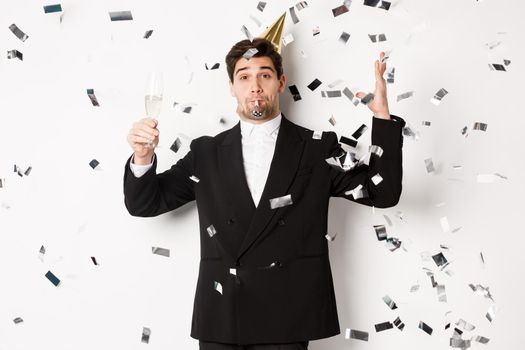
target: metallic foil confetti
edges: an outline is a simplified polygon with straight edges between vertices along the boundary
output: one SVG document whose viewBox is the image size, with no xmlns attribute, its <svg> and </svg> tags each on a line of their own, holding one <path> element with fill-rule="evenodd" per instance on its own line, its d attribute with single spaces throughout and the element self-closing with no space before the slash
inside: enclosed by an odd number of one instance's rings
<svg viewBox="0 0 525 350">
<path fill-rule="evenodd" d="M 422 121 L 422 125 L 425 126 L 431 126 L 431 122 L 429 121 Z"/>
<path fill-rule="evenodd" d="M 295 102 L 300 100 L 302 99 L 298 89 L 296 85 L 291 85 L 290 87 L 289 85 L 289 90 L 292 95 L 293 98 Z"/>
<path fill-rule="evenodd" d="M 344 4 L 332 9 L 333 16 L 336 17 L 345 13 L 349 11 L 348 7 Z"/>
<path fill-rule="evenodd" d="M 393 226 L 391 219 L 385 214 L 383 214 L 383 216 L 385 219 L 385 220 L 389 226 Z"/>
<path fill-rule="evenodd" d="M 364 0 L 364 5 L 367 6 L 374 7 L 386 10 L 389 10 L 391 3 L 386 1 L 376 0 Z"/>
<path fill-rule="evenodd" d="M 352 329 L 350 330 L 349 331 L 349 338 L 364 341 L 368 341 L 369 337 L 369 333 L 367 332 Z M 348 340 L 348 337 L 347 338 Z"/>
<path fill-rule="evenodd" d="M 46 251 L 45 247 L 42 245 L 39 251 L 40 256 L 41 255 L 45 255 Z"/>
<path fill-rule="evenodd" d="M 213 225 L 210 225 L 207 229 L 207 231 L 210 237 L 213 237 L 217 232 Z"/>
<path fill-rule="evenodd" d="M 492 72 L 493 71 L 506 71 L 505 66 L 501 64 L 488 64 L 488 65 Z"/>
<path fill-rule="evenodd" d="M 383 150 L 380 146 L 376 145 L 370 145 L 369 148 L 369 153 L 374 154 L 379 157 L 381 157 L 383 154 Z"/>
<path fill-rule="evenodd" d="M 293 204 L 291 194 L 288 194 L 288 195 L 271 199 L 270 200 L 270 205 L 271 209 L 275 209 Z"/>
<path fill-rule="evenodd" d="M 293 23 L 296 24 L 300 21 L 299 20 L 295 11 L 295 8 L 294 7 L 290 7 L 289 10 Z"/>
<path fill-rule="evenodd" d="M 447 302 L 447 298 L 446 294 L 445 287 L 444 285 L 439 285 L 439 283 L 436 287 L 437 292 L 438 296 L 438 301 L 441 302 Z"/>
<path fill-rule="evenodd" d="M 383 225 L 374 225 L 374 230 L 375 228 L 376 235 L 379 241 L 385 240 L 387 237 L 386 227 Z"/>
<path fill-rule="evenodd" d="M 209 69 L 206 63 L 205 64 L 205 69 L 208 70 L 214 70 L 219 68 L 220 67 L 220 63 L 216 63 L 210 68 Z"/>
<path fill-rule="evenodd" d="M 150 328 L 146 327 L 143 327 L 143 329 L 141 337 L 141 342 L 144 343 L 148 344 L 149 343 L 149 339 L 151 334 L 151 332 Z"/>
<path fill-rule="evenodd" d="M 16 324 L 22 323 L 23 321 L 23 319 L 19 317 L 15 317 L 17 318 L 13 319 L 13 322 Z"/>
<path fill-rule="evenodd" d="M 334 117 L 333 118 L 333 114 L 329 119 L 330 124 L 333 126 L 337 125 L 336 124 L 336 121 Z"/>
<path fill-rule="evenodd" d="M 398 329 L 402 331 L 404 329 L 405 325 L 400 319 L 398 316 L 394 321 L 393 323 Z"/>
<path fill-rule="evenodd" d="M 462 128 L 461 133 L 463 136 L 468 137 L 468 127 L 466 126 Z"/>
<path fill-rule="evenodd" d="M 132 14 L 131 11 L 114 11 L 109 13 L 111 21 L 120 21 L 133 20 Z"/>
<path fill-rule="evenodd" d="M 307 87 L 312 91 L 313 91 L 323 83 L 320 80 L 316 79 L 310 83 Z"/>
<path fill-rule="evenodd" d="M 344 80 L 338 79 L 337 80 L 329 84 L 328 87 L 331 89 L 340 84 L 345 81 L 342 81 Z"/>
<path fill-rule="evenodd" d="M 61 4 L 55 4 L 53 5 L 49 5 L 43 6 L 44 12 L 45 13 L 49 13 L 62 12 L 62 9 Z"/>
<path fill-rule="evenodd" d="M 388 69 L 387 74 L 387 78 L 386 80 L 387 84 L 393 84 L 395 81 L 395 69 L 396 68 L 392 67 Z"/>
<path fill-rule="evenodd" d="M 193 175 L 189 177 L 191 178 L 190 179 L 196 183 L 199 183 L 200 179 L 197 177 Z"/>
<path fill-rule="evenodd" d="M 491 305 L 488 310 L 486 314 L 486 318 L 491 322 L 495 319 L 496 309 L 495 305 Z"/>
<path fill-rule="evenodd" d="M 355 140 L 342 136 L 341 136 L 339 140 L 339 142 L 347 145 L 354 148 L 356 147 L 358 143 L 357 140 Z"/>
<path fill-rule="evenodd" d="M 443 232 L 446 233 L 450 232 L 451 231 L 449 223 L 447 217 L 443 217 L 441 218 L 440 219 L 440 224 Z"/>
<path fill-rule="evenodd" d="M 90 161 L 89 164 L 93 169 L 96 169 L 97 166 L 98 168 L 99 162 L 95 159 L 94 159 Z"/>
<path fill-rule="evenodd" d="M 397 96 L 397 102 L 398 102 L 405 99 L 412 97 L 414 94 L 414 92 L 413 91 L 410 91 L 403 93 Z"/>
<path fill-rule="evenodd" d="M 418 327 L 428 334 L 431 335 L 433 331 L 431 327 L 430 327 L 422 321 L 420 321 Z"/>
<path fill-rule="evenodd" d="M 339 90 L 332 90 L 330 91 L 322 91 L 322 97 L 334 98 L 341 97 L 341 91 Z"/>
<path fill-rule="evenodd" d="M 353 199 L 356 200 L 362 198 L 366 198 L 368 194 L 361 184 L 360 184 L 353 189 L 345 192 L 344 194 L 347 195 L 352 195 Z"/>
<path fill-rule="evenodd" d="M 337 235 L 338 234 L 334 234 L 334 236 L 330 236 L 329 234 L 326 234 L 325 237 L 328 241 L 334 241 Z"/>
<path fill-rule="evenodd" d="M 462 319 L 459 319 L 457 323 L 455 324 L 459 327 L 467 331 L 473 331 L 476 327 L 473 325 L 469 323 Z"/>
<path fill-rule="evenodd" d="M 402 242 L 397 238 L 393 237 L 388 237 L 386 240 L 386 247 L 392 252 L 396 250 L 401 247 Z"/>
<path fill-rule="evenodd" d="M 371 179 L 375 186 L 376 184 L 376 186 L 383 181 L 383 179 L 380 174 L 375 174 L 377 175 L 374 175 Z M 390 224 L 391 226 L 391 223 Z"/>
<path fill-rule="evenodd" d="M 152 35 L 153 31 L 154 30 L 147 30 L 144 35 L 143 38 L 146 39 L 147 39 Z"/>
<path fill-rule="evenodd" d="M 474 125 L 473 130 L 477 130 L 486 131 L 488 125 L 484 123 L 479 122 L 475 122 Z"/>
<path fill-rule="evenodd" d="M 366 105 L 374 99 L 374 95 L 373 93 L 369 93 L 367 94 L 361 99 L 361 103 L 365 104 Z"/>
<path fill-rule="evenodd" d="M 176 138 L 176 139 L 170 147 L 170 151 L 171 150 L 176 153 L 180 148 L 182 144 L 182 143 L 179 137 Z"/>
<path fill-rule="evenodd" d="M 23 61 L 23 54 L 19 51 L 15 49 L 13 50 L 7 51 L 7 58 L 10 59 L 17 58 L 22 61 Z"/>
<path fill-rule="evenodd" d="M 257 48 L 250 48 L 243 54 L 243 58 L 247 59 L 245 60 L 250 60 L 253 56 L 259 52 Z"/>
<path fill-rule="evenodd" d="M 253 41 L 254 39 L 253 35 L 250 32 L 247 27 L 243 25 L 241 28 L 242 33 L 245 35 L 248 40 Z"/>
<path fill-rule="evenodd" d="M 167 257 L 171 256 L 170 255 L 170 250 L 165 248 L 157 247 L 152 247 L 152 253 L 155 254 Z"/>
<path fill-rule="evenodd" d="M 358 105 L 360 101 L 351 90 L 346 87 L 343 91 L 342 91 L 345 96 L 356 106 Z"/>
<path fill-rule="evenodd" d="M 379 34 L 368 34 L 369 38 L 373 43 L 386 41 L 386 35 L 383 33 Z"/>
<path fill-rule="evenodd" d="M 58 286 L 60 283 L 60 279 L 59 279 L 50 271 L 48 271 L 45 275 L 45 276 L 53 285 Z"/>
<path fill-rule="evenodd" d="M 25 34 L 22 30 L 18 28 L 16 24 L 15 25 L 14 23 L 10 25 L 9 28 L 13 34 L 23 42 L 28 39 L 28 35 Z"/>
<path fill-rule="evenodd" d="M 403 136 L 409 137 L 415 140 L 418 140 L 419 138 L 419 132 L 413 130 L 411 126 L 407 124 L 403 129 Z"/>
<path fill-rule="evenodd" d="M 4 187 L 5 179 L 0 178 L 0 188 L 3 188 Z"/>
<path fill-rule="evenodd" d="M 308 7 L 308 5 L 306 1 L 300 1 L 300 2 L 296 4 L 296 8 L 300 11 L 303 10 L 303 9 Z"/>
<path fill-rule="evenodd" d="M 432 258 L 438 267 L 443 265 L 447 263 L 447 260 L 443 254 L 441 252 L 437 254 L 432 256 Z"/>
<path fill-rule="evenodd" d="M 394 328 L 393 327 L 393 325 L 391 322 L 387 321 L 388 322 L 378 323 L 380 324 L 375 324 L 375 328 L 376 332 L 379 332 Z"/>
<path fill-rule="evenodd" d="M 390 309 L 395 310 L 393 309 L 397 309 L 397 306 L 395 302 L 387 295 L 385 295 L 382 299 Z"/>
<path fill-rule="evenodd" d="M 468 348 L 471 346 L 471 340 L 458 338 L 450 338 L 450 347 L 455 348 L 467 349 Z"/>
<path fill-rule="evenodd" d="M 287 35 L 282 38 L 282 42 L 284 46 L 286 46 L 294 41 L 294 38 L 292 34 L 291 33 Z"/>
<path fill-rule="evenodd" d="M 476 336 L 475 341 L 483 344 L 487 344 L 489 341 L 489 339 L 485 337 L 481 336 Z"/>
<path fill-rule="evenodd" d="M 438 91 L 437 91 L 433 98 L 430 100 L 434 105 L 438 106 L 441 102 L 441 101 L 448 93 L 448 91 L 443 88 L 442 88 Z"/>
<path fill-rule="evenodd" d="M 231 275 L 237 276 L 237 272 L 236 268 L 230 268 L 229 271 Z"/>
<path fill-rule="evenodd" d="M 351 136 L 355 139 L 359 139 L 368 128 L 365 124 L 362 124 Z"/>
<path fill-rule="evenodd" d="M 260 1 L 257 6 L 257 9 L 262 12 L 263 12 L 267 3 L 265 2 Z"/>
<path fill-rule="evenodd" d="M 427 172 L 428 173 L 433 173 L 435 170 L 432 159 L 430 158 L 424 160 Z"/>
<path fill-rule="evenodd" d="M 177 110 L 183 113 L 190 114 L 192 110 L 192 106 L 186 105 L 181 104 L 177 102 L 174 102 L 173 107 Z"/>
<path fill-rule="evenodd" d="M 32 166 L 29 166 L 24 173 L 25 176 L 28 176 L 30 173 L 32 169 Z"/>
<path fill-rule="evenodd" d="M 474 286 L 473 284 L 469 284 L 469 287 L 473 290 L 474 294 L 482 296 L 491 300 L 494 301 L 491 294 L 489 290 L 489 287 L 485 287 L 479 284 L 478 284 Z"/>
<path fill-rule="evenodd" d="M 95 257 L 91 257 L 91 259 L 94 265 L 98 266 L 99 265 Z"/>
<path fill-rule="evenodd" d="M 98 101 L 94 93 L 94 89 L 87 89 L 87 94 L 91 101 L 93 106 L 97 106 L 98 108 L 99 104 Z"/>
<path fill-rule="evenodd" d="M 223 291 L 222 284 L 216 281 L 214 281 L 214 289 L 222 295 L 223 293 Z"/>
<path fill-rule="evenodd" d="M 322 138 L 323 131 L 315 130 L 314 130 L 312 135 L 312 139 L 314 139 L 321 140 Z"/>
<path fill-rule="evenodd" d="M 385 52 L 383 57 L 380 61 L 381 64 L 383 64 L 387 62 L 390 56 L 390 54 L 392 51 L 393 50 L 389 50 Z M 393 82 L 395 68 L 391 68 L 391 73 L 388 74 L 390 75 L 391 74 L 392 78 L 392 84 Z"/>
<path fill-rule="evenodd" d="M 350 37 L 350 34 L 346 32 L 343 31 L 338 40 L 341 43 L 346 44 L 348 41 Z"/>
<path fill-rule="evenodd" d="M 312 32 L 313 36 L 315 36 L 319 34 L 320 34 L 320 30 L 319 26 L 315 26 L 317 27 L 313 28 Z"/>
</svg>

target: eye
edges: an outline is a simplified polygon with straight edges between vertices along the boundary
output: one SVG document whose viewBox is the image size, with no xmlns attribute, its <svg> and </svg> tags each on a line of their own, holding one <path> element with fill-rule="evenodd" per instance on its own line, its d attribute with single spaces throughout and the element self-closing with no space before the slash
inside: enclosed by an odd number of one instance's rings
<svg viewBox="0 0 525 350">
<path fill-rule="evenodd" d="M 245 75 L 239 77 L 240 80 L 244 80 L 247 79 L 247 76 Z"/>
<path fill-rule="evenodd" d="M 265 78 L 271 78 L 271 75 L 267 73 L 264 73 L 263 76 Z"/>
</svg>

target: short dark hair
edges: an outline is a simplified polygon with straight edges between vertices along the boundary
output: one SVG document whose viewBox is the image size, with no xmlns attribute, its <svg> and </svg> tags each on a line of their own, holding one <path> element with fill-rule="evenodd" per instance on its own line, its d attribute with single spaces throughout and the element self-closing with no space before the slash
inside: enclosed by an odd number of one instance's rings
<svg viewBox="0 0 525 350">
<path fill-rule="evenodd" d="M 283 73 L 282 60 L 282 56 L 277 52 L 273 43 L 265 39 L 260 38 L 256 38 L 252 41 L 246 39 L 238 42 L 230 49 L 230 50 L 226 56 L 225 60 L 230 81 L 233 82 L 233 79 L 235 66 L 239 59 L 244 55 L 246 51 L 252 48 L 256 48 L 259 51 L 252 57 L 268 57 L 271 59 L 276 70 L 277 79 L 280 79 Z"/>
</svg>

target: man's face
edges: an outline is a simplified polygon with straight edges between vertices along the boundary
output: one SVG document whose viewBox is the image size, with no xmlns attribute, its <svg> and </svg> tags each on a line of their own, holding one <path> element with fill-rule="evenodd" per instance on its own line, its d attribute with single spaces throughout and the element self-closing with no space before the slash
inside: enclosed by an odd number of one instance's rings
<svg viewBox="0 0 525 350">
<path fill-rule="evenodd" d="M 237 112 L 242 119 L 254 122 L 263 122 L 274 118 L 280 112 L 279 107 L 279 94 L 284 90 L 285 82 L 285 78 L 284 73 L 278 80 L 276 71 L 272 61 L 269 57 L 252 57 L 249 61 L 242 57 L 237 62 L 234 69 L 233 82 L 230 82 L 230 88 L 232 96 L 236 97 L 238 103 Z M 261 116 L 257 117 L 252 114 L 254 110 L 261 112 Z M 256 107 L 257 103 L 259 107 Z"/>
</svg>

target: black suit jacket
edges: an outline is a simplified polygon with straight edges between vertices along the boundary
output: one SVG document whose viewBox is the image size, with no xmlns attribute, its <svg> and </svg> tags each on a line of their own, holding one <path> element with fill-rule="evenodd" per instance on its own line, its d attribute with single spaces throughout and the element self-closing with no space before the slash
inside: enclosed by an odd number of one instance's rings
<svg viewBox="0 0 525 350">
<path fill-rule="evenodd" d="M 363 165 L 347 172 L 342 172 L 330 166 L 325 160 L 341 151 L 336 134 L 332 132 L 324 132 L 321 140 L 312 139 L 312 131 L 294 124 L 283 116 L 267 181 L 258 208 L 254 205 L 246 180 L 243 166 L 240 124 L 213 137 L 205 136 L 192 140 L 188 154 L 164 173 L 156 174 L 156 159 L 150 170 L 138 179 L 129 169 L 130 156 L 125 166 L 124 184 L 125 204 L 131 215 L 145 217 L 155 216 L 172 210 L 195 199 L 199 213 L 201 259 L 194 303 L 191 336 L 204 341 L 239 344 L 284 343 L 326 338 L 340 333 L 326 237 L 329 200 L 331 196 L 355 199 L 343 193 L 361 184 L 368 191 L 368 197 L 354 200 L 359 203 L 382 208 L 393 206 L 399 201 L 402 185 L 402 128 L 405 122 L 398 116 L 392 121 L 373 118 L 372 143 L 384 149 L 382 157 L 372 156 L 368 165 Z M 270 199 L 284 196 L 290 194 L 294 204 L 271 210 Z M 384 180 L 375 187 L 370 178 L 379 173 Z M 212 224 L 217 233 L 211 237 L 207 230 Z M 201 180 L 197 183 L 189 178 L 193 175 Z M 222 286 L 222 294 L 218 291 L 217 282 Z"/>
</svg>

